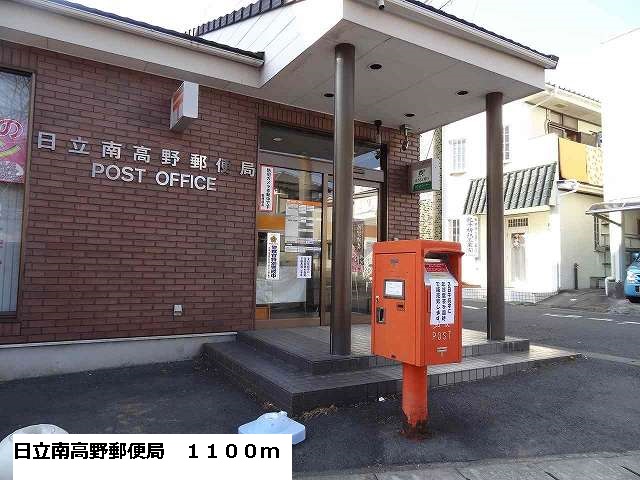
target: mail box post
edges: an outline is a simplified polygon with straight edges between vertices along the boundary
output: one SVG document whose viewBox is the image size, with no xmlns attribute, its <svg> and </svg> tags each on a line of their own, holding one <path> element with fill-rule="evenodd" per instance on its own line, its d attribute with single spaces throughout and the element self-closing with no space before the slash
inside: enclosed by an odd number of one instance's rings
<svg viewBox="0 0 640 480">
<path fill-rule="evenodd" d="M 460 362 L 462 358 L 462 317 L 461 262 L 462 252 L 459 243 L 423 240 L 377 242 L 373 247 L 373 279 L 371 345 L 374 354 L 401 362 L 403 366 L 402 406 L 405 419 L 405 433 L 412 435 L 424 433 L 427 420 L 427 366 Z"/>
</svg>

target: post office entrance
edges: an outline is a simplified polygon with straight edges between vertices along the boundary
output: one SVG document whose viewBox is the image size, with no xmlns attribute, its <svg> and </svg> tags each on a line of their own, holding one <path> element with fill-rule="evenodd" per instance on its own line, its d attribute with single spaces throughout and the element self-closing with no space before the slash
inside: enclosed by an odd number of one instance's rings
<svg viewBox="0 0 640 480">
<path fill-rule="evenodd" d="M 260 131 L 257 202 L 256 328 L 326 325 L 330 324 L 333 172 L 333 141 L 330 135 L 300 130 L 269 123 L 262 123 Z M 381 212 L 384 200 L 383 180 L 384 148 L 364 142 L 356 142 L 354 165 L 352 276 L 353 319 L 354 323 L 368 323 L 371 305 L 372 245 L 381 238 L 383 225 Z"/>
</svg>

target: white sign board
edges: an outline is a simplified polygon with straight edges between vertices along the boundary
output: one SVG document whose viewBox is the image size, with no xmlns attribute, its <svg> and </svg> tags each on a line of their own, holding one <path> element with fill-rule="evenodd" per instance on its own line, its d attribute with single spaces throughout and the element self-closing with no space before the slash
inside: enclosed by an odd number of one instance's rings
<svg viewBox="0 0 640 480">
<path fill-rule="evenodd" d="M 452 277 L 451 279 L 433 279 L 431 282 L 431 310 L 430 325 L 453 325 L 455 322 L 455 295 L 454 297 L 456 282 Z"/>
<path fill-rule="evenodd" d="M 171 97 L 170 124 L 171 131 L 184 131 L 192 122 L 198 118 L 198 107 L 199 85 L 195 83 L 185 81 Z"/>
<path fill-rule="evenodd" d="M 425 272 L 425 285 L 430 286 L 431 294 L 431 298 L 430 325 L 453 325 L 455 322 L 455 289 L 458 285 L 458 283 L 448 270 L 444 263 L 432 263 L 426 265 Z"/>
<path fill-rule="evenodd" d="M 278 280 L 280 277 L 280 233 L 269 232 L 267 235 L 266 260 L 266 280 Z"/>
<path fill-rule="evenodd" d="M 429 159 L 418 162 L 409 165 L 409 192 L 414 193 L 427 192 L 436 190 L 440 190 L 439 175 L 436 175 L 432 159 Z"/>
<path fill-rule="evenodd" d="M 308 279 L 312 278 L 312 256 L 297 256 L 297 279 Z"/>
<path fill-rule="evenodd" d="M 479 224 L 477 216 L 466 216 L 465 221 L 466 222 L 465 229 L 464 245 L 463 245 L 465 253 L 470 256 L 474 258 L 479 258 Z"/>
<path fill-rule="evenodd" d="M 260 183 L 260 188 L 259 211 L 273 211 L 274 201 L 274 171 L 273 167 L 265 166 L 261 166 Z"/>
</svg>

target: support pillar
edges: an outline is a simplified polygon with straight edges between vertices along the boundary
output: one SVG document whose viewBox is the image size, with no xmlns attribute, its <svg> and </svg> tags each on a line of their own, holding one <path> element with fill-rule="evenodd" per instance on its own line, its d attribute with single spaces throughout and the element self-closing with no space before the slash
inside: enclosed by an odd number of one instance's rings
<svg viewBox="0 0 640 480">
<path fill-rule="evenodd" d="M 505 336 L 504 266 L 504 208 L 503 185 L 503 131 L 502 116 L 503 96 L 502 92 L 493 92 L 486 95 L 486 135 L 487 171 L 487 312 L 487 339 L 492 340 L 503 340 Z"/>
<path fill-rule="evenodd" d="M 408 437 L 413 438 L 419 438 L 427 433 L 428 408 L 427 391 L 428 385 L 427 366 L 419 366 L 403 363 L 402 398 L 402 408 L 404 416 L 403 427 L 403 434 Z"/>
<path fill-rule="evenodd" d="M 337 355 L 347 355 L 351 353 L 351 311 L 352 307 L 351 278 L 353 195 L 354 120 L 355 51 L 355 46 L 349 44 L 338 44 L 335 50 L 334 164 L 333 220 L 332 227 L 332 268 L 330 345 L 331 353 Z"/>
</svg>

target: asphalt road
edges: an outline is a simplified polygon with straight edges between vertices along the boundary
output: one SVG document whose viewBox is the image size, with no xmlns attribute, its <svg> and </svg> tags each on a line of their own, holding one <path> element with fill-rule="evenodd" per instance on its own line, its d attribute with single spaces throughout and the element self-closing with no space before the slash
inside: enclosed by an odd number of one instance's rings
<svg viewBox="0 0 640 480">
<path fill-rule="evenodd" d="M 590 352 L 631 358 L 640 360 L 640 316 L 620 315 L 597 313 L 573 309 L 567 310 L 538 306 L 506 305 L 506 335 L 529 338 L 532 343 L 575 349 L 588 355 Z M 486 303 L 465 301 L 463 312 L 463 324 L 465 328 L 486 331 Z"/>
<path fill-rule="evenodd" d="M 605 361 L 589 355 L 584 359 L 547 366 L 513 375 L 435 389 L 429 392 L 430 437 L 423 441 L 408 440 L 399 434 L 402 419 L 399 399 L 390 398 L 383 402 L 319 412 L 299 419 L 307 426 L 307 440 L 293 449 L 293 467 L 295 472 L 321 472 L 443 462 L 460 462 L 496 458 L 516 458 L 606 451 L 621 452 L 637 449 L 640 444 L 640 369 L 623 361 Z M 239 425 L 252 420 L 265 411 L 264 406 L 214 372 L 195 370 L 191 361 L 174 364 L 146 366 L 0 383 L 0 438 L 21 426 L 40 423 L 54 423 L 74 433 L 234 433 Z M 507 306 L 507 334 L 528 337 L 535 343 L 574 348 L 581 351 L 640 358 L 640 319 L 628 316 L 604 315 L 537 307 Z M 467 328 L 484 329 L 486 315 L 483 303 L 466 303 L 464 322 Z"/>
<path fill-rule="evenodd" d="M 619 452 L 637 449 L 640 442 L 638 423 L 640 416 L 640 378 L 638 367 L 592 359 L 582 359 L 508 376 L 432 390 L 429 394 L 430 412 L 430 437 L 423 441 L 408 440 L 399 434 L 402 419 L 399 400 L 392 398 L 382 402 L 334 410 L 299 419 L 307 426 L 307 440 L 293 449 L 293 469 L 298 472 L 331 471 L 400 465 L 502 458 L 519 458 L 554 454 L 612 451 Z M 265 408 L 225 379 L 211 372 L 194 370 L 191 361 L 176 364 L 145 366 L 0 383 L 0 438 L 22 426 L 40 423 L 53 423 L 73 433 L 235 433 L 238 425 L 255 419 Z"/>
</svg>

